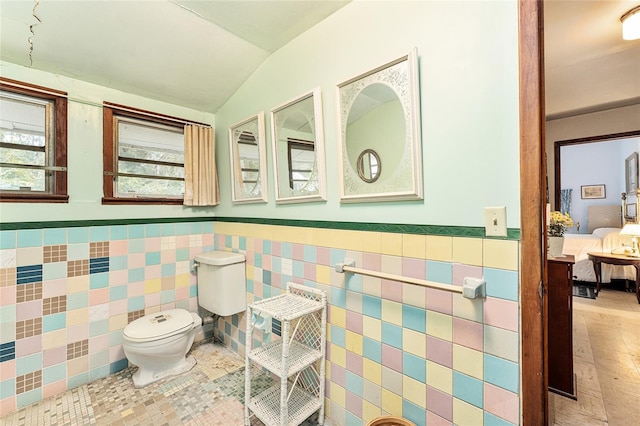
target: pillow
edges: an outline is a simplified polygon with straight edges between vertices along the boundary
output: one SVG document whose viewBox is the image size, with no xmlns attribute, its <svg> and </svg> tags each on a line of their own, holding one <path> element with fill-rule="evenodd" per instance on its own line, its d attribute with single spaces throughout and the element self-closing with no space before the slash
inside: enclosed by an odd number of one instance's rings
<svg viewBox="0 0 640 426">
<path fill-rule="evenodd" d="M 597 228 L 593 230 L 592 234 L 600 238 L 604 238 L 607 235 L 613 232 L 619 232 L 622 230 L 619 228 L 610 228 L 607 227 L 603 228 Z"/>
</svg>

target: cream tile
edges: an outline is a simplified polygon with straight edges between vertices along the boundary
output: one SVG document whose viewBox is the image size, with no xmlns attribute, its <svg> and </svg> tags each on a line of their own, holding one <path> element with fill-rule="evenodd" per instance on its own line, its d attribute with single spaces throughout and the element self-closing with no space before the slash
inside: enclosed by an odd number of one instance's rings
<svg viewBox="0 0 640 426">
<path fill-rule="evenodd" d="M 407 376 L 403 376 L 403 397 L 407 400 L 424 409 L 426 408 L 426 384 L 420 382 L 414 379 Z"/>
<path fill-rule="evenodd" d="M 380 253 L 395 256 L 402 256 L 402 234 L 388 233 L 381 233 L 381 244 Z"/>
<path fill-rule="evenodd" d="M 330 400 L 335 403 L 342 407 L 346 407 L 346 390 L 342 387 L 338 385 L 334 382 L 331 382 L 329 386 L 330 386 Z"/>
<path fill-rule="evenodd" d="M 517 271 L 518 269 L 518 242 L 509 240 L 499 240 L 485 239 L 483 242 L 483 266 L 493 268 Z"/>
<path fill-rule="evenodd" d="M 329 305 L 330 313 L 330 323 L 337 326 L 342 328 L 346 328 L 346 309 L 337 307 L 334 305 Z"/>
<path fill-rule="evenodd" d="M 422 333 L 412 330 L 405 328 L 403 330 L 403 349 L 404 351 L 415 355 L 422 358 L 426 358 L 426 336 Z"/>
<path fill-rule="evenodd" d="M 402 397 L 383 388 L 382 393 L 382 410 L 385 412 L 395 416 L 402 416 Z"/>
<path fill-rule="evenodd" d="M 363 335 L 373 340 L 378 341 L 382 341 L 381 334 L 381 320 L 366 316 L 363 316 Z"/>
<path fill-rule="evenodd" d="M 453 380 L 452 369 L 446 367 L 431 361 L 426 360 L 427 384 L 447 394 L 452 394 Z"/>
<path fill-rule="evenodd" d="M 449 262 L 452 260 L 453 252 L 453 241 L 452 237 L 430 235 L 426 237 L 426 259 L 431 260 Z"/>
<path fill-rule="evenodd" d="M 483 381 L 483 353 L 460 345 L 454 344 L 453 347 L 453 369 L 460 372 Z"/>
<path fill-rule="evenodd" d="M 391 323 L 402 327 L 402 304 L 397 302 L 392 301 L 383 299 L 382 301 L 381 316 L 383 321 Z"/>
<path fill-rule="evenodd" d="M 483 414 L 483 410 L 477 407 L 460 400 L 454 397 L 453 402 L 453 420 L 455 424 L 460 425 L 480 425 L 484 424 Z"/>
<path fill-rule="evenodd" d="M 426 235 L 409 234 L 402 234 L 402 254 L 404 257 L 408 257 L 420 259 L 425 259 L 426 253 Z"/>
<path fill-rule="evenodd" d="M 479 238 L 469 238 L 453 237 L 453 262 L 460 263 L 468 265 L 482 266 L 483 258 L 483 240 Z"/>
<path fill-rule="evenodd" d="M 382 369 L 381 364 L 375 362 L 367 358 L 363 358 L 363 378 L 371 382 L 376 385 L 381 386 L 382 382 Z"/>
<path fill-rule="evenodd" d="M 453 322 L 451 316 L 432 311 L 427 311 L 426 315 L 427 317 L 426 328 L 427 334 L 441 339 L 447 341 L 452 341 L 452 336 Z"/>
</svg>

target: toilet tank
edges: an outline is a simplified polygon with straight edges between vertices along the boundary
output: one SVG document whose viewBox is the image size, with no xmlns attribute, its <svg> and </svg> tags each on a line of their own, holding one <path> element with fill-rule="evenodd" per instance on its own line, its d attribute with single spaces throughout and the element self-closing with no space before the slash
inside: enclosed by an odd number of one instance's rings
<svg viewBox="0 0 640 426">
<path fill-rule="evenodd" d="M 222 251 L 203 252 L 194 258 L 198 264 L 197 271 L 198 305 L 215 315 L 226 316 L 246 311 L 246 285 L 245 258 L 244 254 Z"/>
</svg>

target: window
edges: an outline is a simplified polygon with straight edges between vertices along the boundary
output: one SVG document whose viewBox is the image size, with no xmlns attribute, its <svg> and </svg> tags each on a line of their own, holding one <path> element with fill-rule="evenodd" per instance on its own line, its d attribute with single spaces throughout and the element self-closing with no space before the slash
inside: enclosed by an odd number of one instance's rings
<svg viewBox="0 0 640 426">
<path fill-rule="evenodd" d="M 146 112 L 105 103 L 104 110 L 104 194 L 103 203 L 182 204 L 184 192 L 184 125 L 176 119 Z"/>
<path fill-rule="evenodd" d="M 13 80 L 0 78 L 0 202 L 67 202 L 67 104 L 66 93 Z"/>
</svg>

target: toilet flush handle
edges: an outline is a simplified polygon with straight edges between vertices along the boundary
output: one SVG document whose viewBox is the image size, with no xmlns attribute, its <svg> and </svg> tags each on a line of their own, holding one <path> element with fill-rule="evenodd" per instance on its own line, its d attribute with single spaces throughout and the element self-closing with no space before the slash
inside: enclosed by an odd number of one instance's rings
<svg viewBox="0 0 640 426">
<path fill-rule="evenodd" d="M 200 262 L 196 261 L 198 260 L 193 260 L 191 265 L 191 269 L 190 269 L 192 273 L 196 273 L 197 272 L 197 268 L 200 266 Z"/>
</svg>

